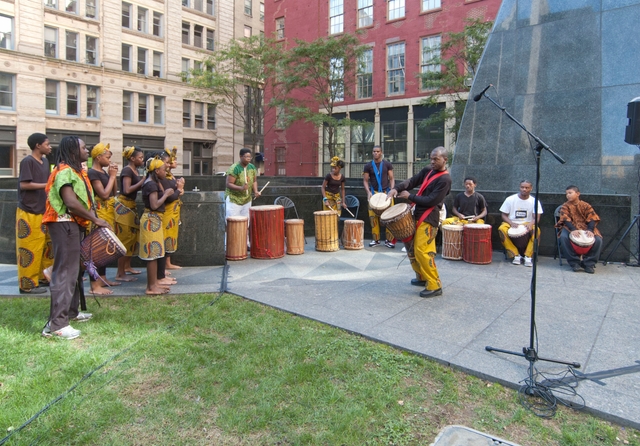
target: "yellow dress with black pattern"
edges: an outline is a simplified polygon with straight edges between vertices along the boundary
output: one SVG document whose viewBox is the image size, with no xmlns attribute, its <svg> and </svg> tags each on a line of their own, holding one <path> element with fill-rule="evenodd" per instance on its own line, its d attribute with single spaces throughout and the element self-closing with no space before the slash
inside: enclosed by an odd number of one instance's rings
<svg viewBox="0 0 640 446">
<path fill-rule="evenodd" d="M 162 212 L 153 211 L 146 207 L 140 219 L 140 244 L 138 256 L 140 259 L 150 261 L 164 257 L 165 253 L 164 245 L 163 214 Z"/>
</svg>

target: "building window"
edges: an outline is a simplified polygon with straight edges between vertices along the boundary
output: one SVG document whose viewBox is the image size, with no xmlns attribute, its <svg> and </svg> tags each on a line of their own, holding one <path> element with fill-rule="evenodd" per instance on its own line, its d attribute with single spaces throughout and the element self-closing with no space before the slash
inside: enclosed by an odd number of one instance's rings
<svg viewBox="0 0 640 446">
<path fill-rule="evenodd" d="M 210 15 L 214 15 L 214 0 L 206 0 L 206 13 Z"/>
<path fill-rule="evenodd" d="M 147 49 L 138 47 L 137 52 L 137 73 L 146 75 L 147 74 L 146 65 L 147 53 Z"/>
<path fill-rule="evenodd" d="M 79 116 L 79 111 L 80 85 L 76 84 L 67 83 L 67 116 Z"/>
<path fill-rule="evenodd" d="M 187 7 L 189 7 L 189 0 L 182 0 L 182 6 Z"/>
<path fill-rule="evenodd" d="M 245 25 L 244 28 L 244 37 L 246 38 L 250 38 L 252 35 L 252 28 L 249 26 Z"/>
<path fill-rule="evenodd" d="M 406 162 L 407 144 L 407 121 L 397 121 L 393 122 L 381 122 L 382 140 L 382 148 L 386 158 L 393 163 L 398 162 Z"/>
<path fill-rule="evenodd" d="M 344 18 L 344 5 L 343 0 L 330 0 L 329 10 L 330 26 L 330 34 L 337 34 L 343 32 Z"/>
<path fill-rule="evenodd" d="M 374 144 L 375 134 L 375 124 L 372 122 L 365 122 L 367 123 L 355 125 L 351 129 L 351 136 L 350 140 L 351 146 L 351 162 L 364 162 L 365 160 L 370 158 Z"/>
<path fill-rule="evenodd" d="M 131 24 L 132 6 L 131 4 L 124 2 L 122 4 L 122 27 L 125 28 L 131 28 Z"/>
<path fill-rule="evenodd" d="M 259 5 L 259 11 L 260 17 L 259 15 L 260 21 L 264 22 L 265 10 L 265 6 L 263 2 L 262 1 Z"/>
<path fill-rule="evenodd" d="M 331 73 L 330 80 L 330 88 L 332 95 L 334 101 L 339 102 L 344 100 L 344 72 L 343 59 L 333 58 L 330 62 Z"/>
<path fill-rule="evenodd" d="M 65 8 L 65 12 L 76 14 L 77 14 L 77 4 L 76 0 L 66 0 Z"/>
<path fill-rule="evenodd" d="M 182 75 L 185 80 L 189 79 L 190 71 L 189 73 L 190 67 L 190 60 L 185 58 L 182 58 L 181 66 L 182 68 Z"/>
<path fill-rule="evenodd" d="M 426 11 L 436 9 L 440 9 L 441 7 L 441 0 L 422 0 L 422 11 Z"/>
<path fill-rule="evenodd" d="M 0 14 L 0 48 L 13 49 L 12 37 L 13 33 L 13 18 Z"/>
<path fill-rule="evenodd" d="M 203 129 L 204 127 L 204 103 L 199 102 L 195 102 L 195 106 L 194 119 L 195 123 L 194 127 L 199 129 Z"/>
<path fill-rule="evenodd" d="M 396 44 L 388 45 L 387 50 L 387 68 L 388 90 L 388 95 L 393 95 L 404 94 L 405 84 L 405 42 Z"/>
<path fill-rule="evenodd" d="M 364 51 L 359 62 L 357 78 L 357 92 L 356 90 L 357 99 L 372 98 L 373 66 L 373 48 L 369 48 Z"/>
<path fill-rule="evenodd" d="M 86 55 L 85 56 L 85 63 L 92 65 L 97 65 L 97 38 L 90 36 L 86 36 L 85 43 L 86 46 L 85 51 Z"/>
<path fill-rule="evenodd" d="M 164 124 L 164 98 L 159 96 L 154 96 L 154 124 L 160 125 Z"/>
<path fill-rule="evenodd" d="M 365 27 L 373 25 L 373 0 L 358 0 L 358 27 Z"/>
<path fill-rule="evenodd" d="M 137 14 L 137 30 L 141 32 L 146 33 L 148 32 L 147 24 L 148 18 L 148 10 L 144 8 L 140 7 L 138 7 Z"/>
<path fill-rule="evenodd" d="M 85 9 L 85 17 L 93 19 L 97 19 L 97 0 L 86 0 Z"/>
<path fill-rule="evenodd" d="M 202 72 L 202 62 L 200 61 L 194 61 L 194 68 L 193 70 L 196 75 L 200 75 Z"/>
<path fill-rule="evenodd" d="M 183 127 L 191 127 L 191 101 L 183 100 Z"/>
<path fill-rule="evenodd" d="M 252 16 L 252 0 L 245 0 L 244 3 L 244 11 L 245 15 Z"/>
<path fill-rule="evenodd" d="M 153 14 L 153 28 L 152 32 L 154 36 L 161 37 L 162 37 L 162 23 L 163 15 L 160 13 L 154 11 Z"/>
<path fill-rule="evenodd" d="M 144 94 L 138 94 L 138 123 L 148 123 L 148 95 Z"/>
<path fill-rule="evenodd" d="M 279 129 L 284 129 L 285 127 L 286 120 L 285 119 L 285 110 L 283 106 L 276 106 L 276 128 Z"/>
<path fill-rule="evenodd" d="M 98 101 L 99 99 L 99 88 L 94 86 L 87 86 L 87 98 L 86 102 L 87 112 L 87 118 L 95 118 L 99 117 Z"/>
<path fill-rule="evenodd" d="M 182 22 L 182 43 L 185 44 L 190 44 L 190 24 L 187 22 Z"/>
<path fill-rule="evenodd" d="M 161 78 L 162 76 L 162 64 L 163 54 L 159 52 L 154 51 L 153 54 L 153 71 L 152 76 Z"/>
<path fill-rule="evenodd" d="M 66 38 L 66 52 L 65 59 L 68 61 L 77 61 L 77 54 L 78 34 L 74 32 L 67 31 L 65 32 Z"/>
<path fill-rule="evenodd" d="M 130 92 L 124 91 L 123 94 L 123 121 L 132 121 L 132 98 L 133 94 Z"/>
<path fill-rule="evenodd" d="M 45 6 L 51 8 L 57 9 L 58 8 L 58 4 L 57 0 L 45 0 L 44 3 Z"/>
<path fill-rule="evenodd" d="M 0 110 L 14 110 L 14 75 L 5 73 L 0 73 Z"/>
<path fill-rule="evenodd" d="M 51 80 L 46 80 L 45 104 L 46 114 L 59 114 L 58 105 L 58 100 L 59 82 Z"/>
<path fill-rule="evenodd" d="M 203 26 L 198 25 L 194 25 L 194 34 L 193 45 L 197 47 L 202 48 L 203 46 Z"/>
<path fill-rule="evenodd" d="M 441 72 L 441 64 L 433 63 L 434 58 L 439 58 L 440 52 L 441 36 L 437 36 L 433 36 L 422 38 L 421 43 L 422 48 L 421 63 L 421 73 L 424 74 L 431 72 Z"/>
<path fill-rule="evenodd" d="M 44 38 L 45 56 L 55 58 L 57 57 L 57 28 L 44 27 Z"/>
<path fill-rule="evenodd" d="M 388 20 L 393 20 L 405 17 L 405 0 L 388 0 Z"/>
<path fill-rule="evenodd" d="M 211 130 L 215 130 L 216 126 L 216 106 L 213 104 L 207 104 L 207 129 Z"/>
<path fill-rule="evenodd" d="M 202 11 L 203 7 L 203 1 L 201 0 L 193 0 L 193 8 L 199 11 Z"/>
<path fill-rule="evenodd" d="M 214 51 L 215 46 L 214 45 L 214 37 L 215 33 L 214 30 L 208 29 L 207 28 L 206 49 L 210 51 Z"/>
<path fill-rule="evenodd" d="M 122 44 L 122 69 L 123 71 L 132 72 L 131 59 L 132 46 L 127 44 Z"/>
<path fill-rule="evenodd" d="M 279 39 L 284 39 L 285 35 L 285 17 L 281 17 L 276 19 L 276 38 Z"/>
<path fill-rule="evenodd" d="M 277 172 L 277 176 L 286 176 L 286 149 L 283 147 L 279 147 L 275 149 L 276 158 Z"/>
</svg>

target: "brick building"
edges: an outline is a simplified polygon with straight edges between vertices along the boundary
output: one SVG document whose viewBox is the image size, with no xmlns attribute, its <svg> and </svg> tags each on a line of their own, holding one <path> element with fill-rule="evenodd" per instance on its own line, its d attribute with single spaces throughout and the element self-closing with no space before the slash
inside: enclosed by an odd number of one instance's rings
<svg viewBox="0 0 640 446">
<path fill-rule="evenodd" d="M 432 114 L 434 109 L 418 105 L 426 94 L 416 74 L 441 68 L 425 63 L 432 58 L 444 32 L 462 32 L 467 18 L 494 20 L 500 5 L 500 0 L 309 0 L 265 0 L 265 33 L 289 44 L 295 39 L 311 41 L 321 36 L 360 32 L 359 40 L 369 47 L 366 53 L 367 69 L 356 77 L 355 97 L 346 97 L 336 110 L 337 117 L 346 116 L 367 123 L 340 134 L 337 153 L 346 161 L 345 176 L 360 177 L 365 162 L 371 160 L 371 150 L 374 144 L 380 144 L 387 159 L 393 162 L 396 178 L 406 178 L 421 169 L 427 162 L 430 150 L 439 145 L 451 148 L 451 139 L 442 126 L 427 128 L 419 126 L 420 121 Z M 265 137 L 265 174 L 270 175 L 307 176 L 322 176 L 327 170 L 328 157 L 323 147 L 323 137 L 311 124 L 296 122 L 285 129 L 277 128 L 275 110 L 265 116 Z M 451 98 L 443 97 L 438 107 L 452 107 Z"/>
</svg>

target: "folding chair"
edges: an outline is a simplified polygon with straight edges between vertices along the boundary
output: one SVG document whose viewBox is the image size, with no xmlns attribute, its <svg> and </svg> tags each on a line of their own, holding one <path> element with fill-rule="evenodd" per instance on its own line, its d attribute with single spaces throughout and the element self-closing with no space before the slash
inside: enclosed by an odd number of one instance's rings
<svg viewBox="0 0 640 446">
<path fill-rule="evenodd" d="M 292 200 L 287 197 L 283 196 L 280 196 L 275 199 L 274 204 L 275 205 L 280 205 L 284 207 L 285 209 L 285 219 L 287 210 L 293 208 L 294 211 L 296 216 L 296 219 L 300 219 L 299 218 L 296 207 Z"/>
</svg>

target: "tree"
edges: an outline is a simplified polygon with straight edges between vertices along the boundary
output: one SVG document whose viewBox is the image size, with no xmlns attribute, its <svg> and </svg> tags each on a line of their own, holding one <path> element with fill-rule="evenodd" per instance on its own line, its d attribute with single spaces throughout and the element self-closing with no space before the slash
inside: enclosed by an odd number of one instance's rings
<svg viewBox="0 0 640 446">
<path fill-rule="evenodd" d="M 282 48 L 277 42 L 265 40 L 257 35 L 251 37 L 231 40 L 203 60 L 203 69 L 192 70 L 188 73 L 183 73 L 183 79 L 196 88 L 194 96 L 211 103 L 230 107 L 236 117 L 244 124 L 239 131 L 250 137 L 252 149 L 255 152 L 263 135 L 263 119 L 265 112 L 273 106 L 272 102 L 264 103 L 263 92 L 266 87 L 275 94 L 274 100 L 277 100 L 278 89 L 273 86 L 276 66 L 281 56 Z"/>
<path fill-rule="evenodd" d="M 440 46 L 431 50 L 434 56 L 428 59 L 426 71 L 418 75 L 422 82 L 423 88 L 429 90 L 429 95 L 419 104 L 429 106 L 436 106 L 441 100 L 443 95 L 447 95 L 454 100 L 454 108 L 444 108 L 423 121 L 421 125 L 428 125 L 452 123 L 446 130 L 450 133 L 455 143 L 466 104 L 463 94 L 468 92 L 470 84 L 469 80 L 474 78 L 492 26 L 494 22 L 477 19 L 467 19 L 463 32 L 453 33 L 446 33 Z"/>
<path fill-rule="evenodd" d="M 334 108 L 347 97 L 353 94 L 357 70 L 366 47 L 361 46 L 358 38 L 350 33 L 335 37 L 322 37 L 310 42 L 296 39 L 295 45 L 283 55 L 281 70 L 278 74 L 279 85 L 285 97 L 280 98 L 280 103 L 286 110 L 287 119 L 291 121 L 300 119 L 313 124 L 318 128 L 325 132 L 326 147 L 330 158 L 334 156 L 338 129 L 353 125 L 355 122 L 348 119 L 339 119 L 334 116 Z"/>
</svg>

